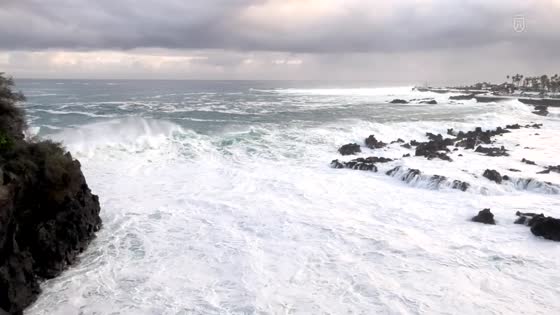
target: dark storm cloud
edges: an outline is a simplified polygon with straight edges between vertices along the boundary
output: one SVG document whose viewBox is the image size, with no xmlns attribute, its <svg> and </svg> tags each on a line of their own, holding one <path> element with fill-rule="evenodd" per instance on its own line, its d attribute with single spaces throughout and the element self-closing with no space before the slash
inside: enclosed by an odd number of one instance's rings
<svg viewBox="0 0 560 315">
<path fill-rule="evenodd" d="M 34 0 L 9 0 L 0 4 L 0 46 L 5 49 L 43 49 L 47 48 L 84 49 L 129 49 L 141 47 L 190 48 L 209 48 L 225 42 L 227 38 L 222 33 L 224 27 L 221 23 L 226 20 L 228 15 L 248 4 L 248 0 L 226 0 L 214 1 L 212 6 L 202 1 L 183 1 L 179 0 L 163 1 L 103 0 L 93 1 L 71 0 L 54 0 L 50 1 Z"/>
<path fill-rule="evenodd" d="M 220 49 L 246 51 L 274 51 L 320 53 L 411 51 L 479 46 L 499 42 L 542 44 L 551 49 L 559 48 L 556 32 L 560 26 L 553 17 L 559 17 L 560 11 L 557 0 L 496 1 L 468 0 L 464 1 L 434 0 L 412 0 L 394 1 L 392 5 L 382 4 L 378 14 L 376 4 L 369 0 L 323 1 L 334 9 L 324 16 L 316 9 L 318 0 L 219 0 L 212 1 L 154 0 L 101 0 L 93 1 L 71 0 L 2 0 L 0 4 L 0 50 L 35 50 L 54 49 L 77 50 L 122 50 L 155 47 L 173 49 Z M 523 13 L 531 24 L 525 33 L 515 33 L 511 26 L 512 16 Z M 294 16 L 277 14 L 275 5 L 280 8 L 287 3 L 302 9 L 294 11 Z"/>
</svg>

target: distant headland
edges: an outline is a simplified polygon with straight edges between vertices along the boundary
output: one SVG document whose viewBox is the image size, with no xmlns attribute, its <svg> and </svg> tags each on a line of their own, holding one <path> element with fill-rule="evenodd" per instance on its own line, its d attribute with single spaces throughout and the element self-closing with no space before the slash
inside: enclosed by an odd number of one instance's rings
<svg viewBox="0 0 560 315">
<path fill-rule="evenodd" d="M 525 104 L 538 106 L 539 105 L 555 107 L 560 107 L 560 76 L 557 74 L 551 76 L 547 75 L 535 76 L 526 76 L 519 74 L 505 76 L 507 80 L 500 84 L 485 82 L 481 82 L 468 86 L 446 87 L 433 87 L 427 86 L 419 87 L 415 87 L 414 90 L 427 92 L 446 93 L 454 92 L 459 93 L 466 93 L 463 99 L 474 98 L 479 102 L 496 102 L 516 99 Z"/>
</svg>

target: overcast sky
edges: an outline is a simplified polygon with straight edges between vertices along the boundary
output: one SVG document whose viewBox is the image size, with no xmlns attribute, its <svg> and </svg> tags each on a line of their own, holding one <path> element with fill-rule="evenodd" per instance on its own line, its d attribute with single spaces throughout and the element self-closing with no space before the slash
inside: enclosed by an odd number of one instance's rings
<svg viewBox="0 0 560 315">
<path fill-rule="evenodd" d="M 17 77 L 44 78 L 251 79 L 293 79 L 374 80 L 391 83 L 445 82 L 452 83 L 467 83 L 481 79 L 500 81 L 509 73 L 535 74 L 560 72 L 560 0 L 404 0 L 388 1 L 366 0 L 80 0 L 0 0 L 0 69 Z M 513 28 L 515 17 L 525 25 L 523 30 Z"/>
</svg>

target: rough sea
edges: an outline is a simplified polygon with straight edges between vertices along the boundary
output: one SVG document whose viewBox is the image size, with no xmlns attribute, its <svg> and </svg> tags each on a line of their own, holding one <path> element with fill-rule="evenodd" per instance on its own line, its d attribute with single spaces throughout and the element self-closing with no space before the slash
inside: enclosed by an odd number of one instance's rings
<svg viewBox="0 0 560 315">
<path fill-rule="evenodd" d="M 363 82 L 151 81 L 19 80 L 16 86 L 27 95 L 28 135 L 60 141 L 81 163 L 86 179 L 101 201 L 103 228 L 79 261 L 59 277 L 42 283 L 43 293 L 26 314 L 365 314 L 560 314 L 560 245 L 534 236 L 526 226 L 513 224 L 516 211 L 542 213 L 560 218 L 560 173 L 538 174 L 542 167 L 521 163 L 523 157 L 542 165 L 560 165 L 560 109 L 551 108 L 549 117 L 533 115 L 531 107 L 515 101 L 480 104 L 474 100 L 449 101 L 450 95 L 413 91 L 411 87 L 391 87 Z M 496 146 L 505 146 L 511 156 L 488 157 L 468 149 L 450 153 L 453 162 L 414 156 L 414 151 L 395 144 L 376 150 L 365 148 L 363 139 L 372 134 L 387 143 L 397 139 L 427 141 L 426 132 L 446 134 L 448 127 L 456 130 L 491 129 L 511 124 L 543 123 L 541 129 L 523 128 L 496 138 Z M 355 142 L 363 146 L 361 155 L 397 158 L 393 162 L 378 165 L 379 172 L 330 168 L 331 159 L 350 160 L 336 152 L 341 145 Z M 442 176 L 471 183 L 466 193 L 419 178 L 408 183 L 384 173 L 397 166 L 418 169 L 425 174 Z M 493 226 L 470 222 L 470 218 L 484 208 L 491 208 L 498 225 Z M 494 169 L 515 179 L 499 185 L 481 176 L 485 169 Z M 434 98 L 439 104 L 388 104 L 393 99 Z M 519 178 L 534 178 L 530 185 L 519 185 Z M 413 158 L 400 158 L 409 152 Z"/>
</svg>

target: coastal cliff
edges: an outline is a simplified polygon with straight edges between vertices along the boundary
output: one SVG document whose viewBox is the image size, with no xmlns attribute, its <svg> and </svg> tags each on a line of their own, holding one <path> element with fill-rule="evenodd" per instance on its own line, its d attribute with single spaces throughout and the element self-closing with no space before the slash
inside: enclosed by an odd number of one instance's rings
<svg viewBox="0 0 560 315">
<path fill-rule="evenodd" d="M 16 104 L 24 99 L 22 94 L 13 91 L 13 81 L 0 75 L 0 313 L 19 314 L 34 301 L 40 292 L 39 281 L 55 277 L 76 260 L 77 255 L 85 249 L 101 226 L 100 211 L 98 197 L 91 192 L 82 173 L 80 163 L 76 160 L 58 144 L 50 141 L 29 141 L 24 138 L 25 120 L 23 110 Z"/>
</svg>

